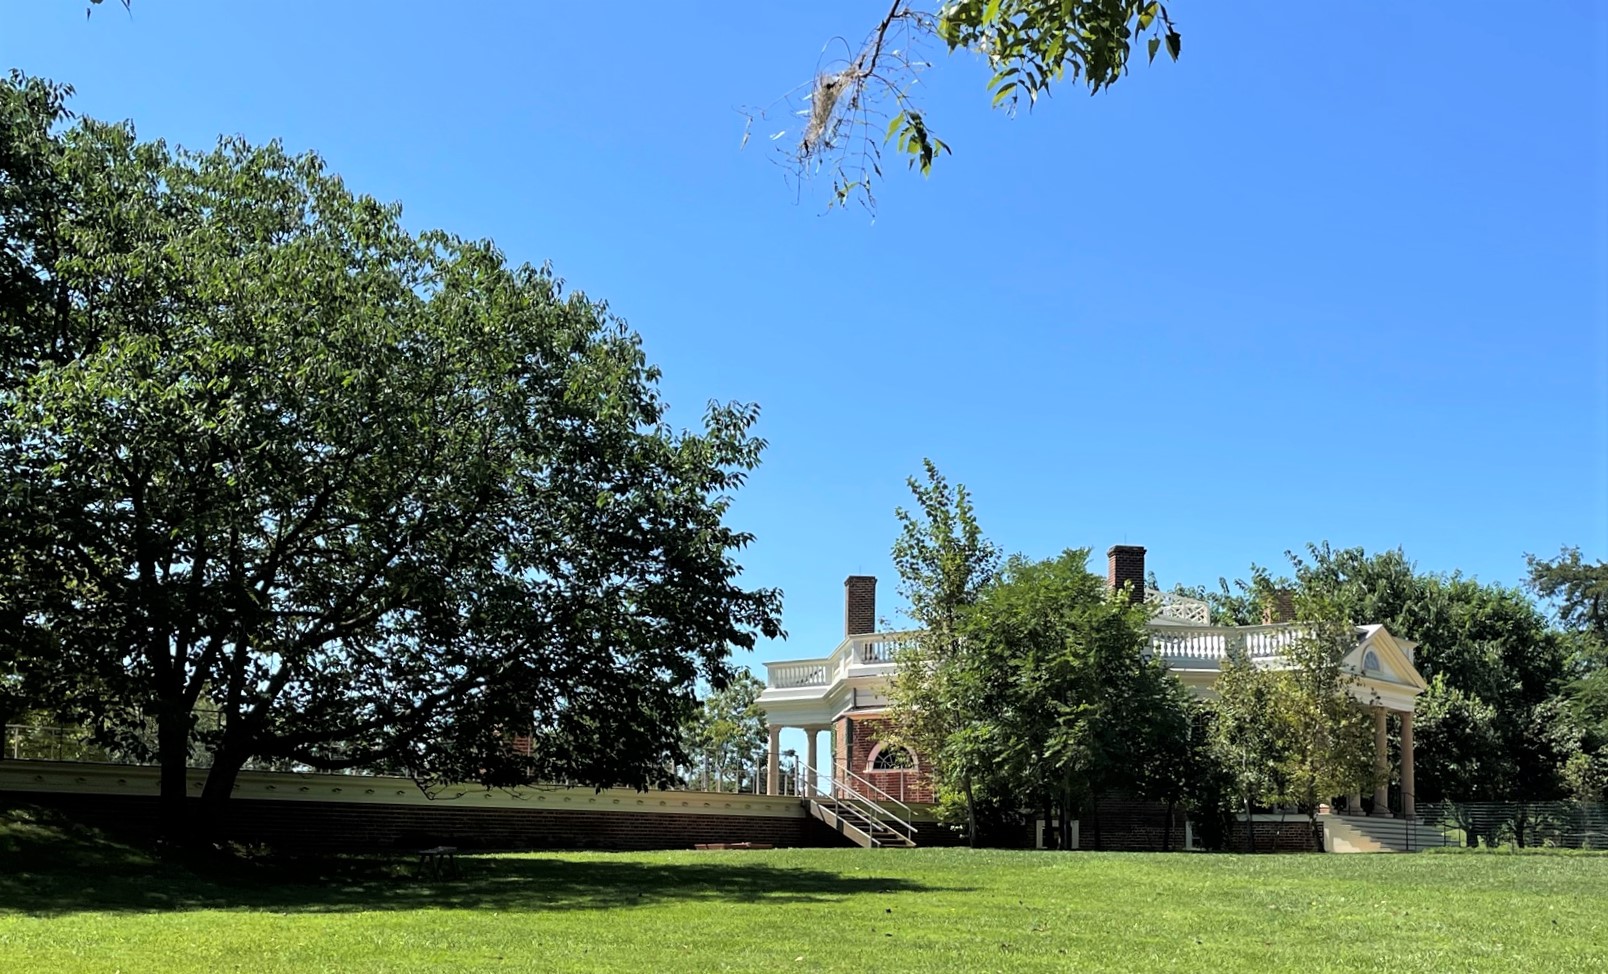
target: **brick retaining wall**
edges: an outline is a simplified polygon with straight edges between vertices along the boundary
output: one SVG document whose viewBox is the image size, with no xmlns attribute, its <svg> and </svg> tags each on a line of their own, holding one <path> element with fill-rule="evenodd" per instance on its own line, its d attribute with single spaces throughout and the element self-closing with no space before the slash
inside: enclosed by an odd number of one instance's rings
<svg viewBox="0 0 1608 974">
<path fill-rule="evenodd" d="M 432 799 L 404 778 L 245 772 L 228 804 L 221 834 L 234 840 L 306 851 L 365 851 L 447 844 L 469 849 L 591 848 L 628 850 L 685 849 L 704 842 L 756 842 L 788 847 L 842 845 L 846 841 L 810 816 L 797 798 L 712 793 L 532 788 L 503 791 L 463 788 Z M 66 763 L 0 761 L 0 800 L 54 808 L 109 833 L 135 838 L 155 837 L 161 826 L 155 769 Z M 192 780 L 192 794 L 199 793 L 200 771 Z"/>
<path fill-rule="evenodd" d="M 1095 815 L 1080 822 L 1079 844 L 1082 849 L 1109 851 L 1162 851 L 1167 837 L 1167 811 L 1165 803 L 1127 798 L 1102 798 L 1097 803 Z M 1183 851 L 1186 845 L 1185 814 L 1175 808 L 1171 826 L 1170 850 Z"/>
<path fill-rule="evenodd" d="M 1259 853 L 1276 852 L 1316 852 L 1316 848 L 1311 824 L 1306 818 L 1292 818 L 1285 820 L 1256 820 L 1251 823 L 1254 848 L 1252 851 Z M 1231 829 L 1229 852 L 1246 852 L 1245 822 L 1237 819 Z"/>
<path fill-rule="evenodd" d="M 786 847 L 840 846 L 848 841 L 810 816 L 797 798 L 714 793 L 530 788 L 502 791 L 462 788 L 430 798 L 407 779 L 358 776 L 245 772 L 229 804 L 224 834 L 236 840 L 307 851 L 366 851 L 448 844 L 470 849 L 594 848 L 627 850 L 682 849 L 704 842 L 754 842 Z M 46 762 L 0 761 L 0 800 L 51 807 L 108 832 L 138 838 L 155 836 L 159 827 L 156 768 Z M 1100 801 L 1097 818 L 1080 823 L 1080 847 L 1113 851 L 1160 851 L 1165 822 L 1165 805 L 1118 797 Z M 1303 818 L 1276 820 L 1258 818 L 1253 824 L 1256 852 L 1313 852 L 1309 823 Z M 961 845 L 963 837 L 929 820 L 919 823 L 918 845 Z M 1180 851 L 1186 846 L 1182 812 L 1173 821 L 1171 847 Z M 1235 822 L 1229 851 L 1243 851 L 1245 822 Z M 193 773 L 190 793 L 198 795 L 204 772 Z M 1020 844 L 1032 844 L 1030 825 Z"/>
<path fill-rule="evenodd" d="M 627 850 L 684 849 L 706 842 L 754 842 L 786 847 L 840 845 L 843 841 L 813 818 L 728 815 L 682 815 L 631 812 L 419 806 L 300 801 L 243 800 L 230 803 L 221 834 L 236 841 L 304 852 L 354 852 L 451 845 L 466 849 L 594 849 Z M 158 799 L 150 797 L 7 792 L 5 799 L 56 809 L 77 820 L 115 835 L 142 840 L 157 837 L 160 825 Z"/>
</svg>

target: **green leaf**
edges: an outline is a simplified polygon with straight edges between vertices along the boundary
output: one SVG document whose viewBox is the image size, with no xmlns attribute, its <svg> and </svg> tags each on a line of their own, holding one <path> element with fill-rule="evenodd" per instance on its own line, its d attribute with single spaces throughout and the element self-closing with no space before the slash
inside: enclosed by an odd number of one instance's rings
<svg viewBox="0 0 1608 974">
<path fill-rule="evenodd" d="M 993 107 L 998 107 L 1003 100 L 1010 95 L 1017 86 L 1015 82 L 1011 82 L 1004 85 L 996 91 L 992 101 Z"/>
<path fill-rule="evenodd" d="M 887 128 L 884 141 L 891 139 L 900 126 L 905 120 L 905 112 L 900 112 L 893 117 Z"/>
<path fill-rule="evenodd" d="M 1153 62 L 1156 55 L 1161 44 L 1161 38 L 1157 37 L 1151 37 L 1147 43 L 1149 61 Z"/>
<path fill-rule="evenodd" d="M 1169 31 L 1166 36 L 1166 42 L 1168 51 L 1171 58 L 1175 61 L 1179 58 L 1181 51 L 1181 35 L 1176 31 Z"/>
</svg>

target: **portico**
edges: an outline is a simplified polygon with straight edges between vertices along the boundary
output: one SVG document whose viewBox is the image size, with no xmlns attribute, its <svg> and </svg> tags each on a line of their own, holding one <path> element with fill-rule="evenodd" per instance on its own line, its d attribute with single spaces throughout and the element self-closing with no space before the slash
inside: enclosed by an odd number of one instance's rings
<svg viewBox="0 0 1608 974">
<path fill-rule="evenodd" d="M 832 729 L 826 725 L 806 725 L 799 728 L 806 733 L 806 748 L 801 787 L 805 797 L 814 796 L 818 790 L 817 775 L 819 771 L 819 740 L 822 733 Z M 768 725 L 769 741 L 767 752 L 767 794 L 780 793 L 782 777 L 780 736 L 785 726 L 773 723 Z"/>
</svg>

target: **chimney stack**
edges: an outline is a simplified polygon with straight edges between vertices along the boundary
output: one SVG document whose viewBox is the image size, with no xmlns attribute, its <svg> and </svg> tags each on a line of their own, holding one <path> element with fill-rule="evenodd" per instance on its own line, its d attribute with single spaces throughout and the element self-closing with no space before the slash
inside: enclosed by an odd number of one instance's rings
<svg viewBox="0 0 1608 974">
<path fill-rule="evenodd" d="M 845 579 L 845 636 L 870 634 L 876 631 L 876 622 L 875 591 L 877 580 L 874 576 L 852 575 Z"/>
<path fill-rule="evenodd" d="M 1108 550 L 1108 582 L 1113 592 L 1120 589 L 1124 583 L 1131 583 L 1130 600 L 1136 603 L 1142 603 L 1144 599 L 1145 583 L 1145 548 L 1141 546 L 1123 545 L 1115 545 Z"/>
<path fill-rule="evenodd" d="M 1272 590 L 1270 601 L 1263 606 L 1263 623 L 1269 625 L 1295 622 L 1296 616 L 1293 590 L 1283 587 Z"/>
</svg>

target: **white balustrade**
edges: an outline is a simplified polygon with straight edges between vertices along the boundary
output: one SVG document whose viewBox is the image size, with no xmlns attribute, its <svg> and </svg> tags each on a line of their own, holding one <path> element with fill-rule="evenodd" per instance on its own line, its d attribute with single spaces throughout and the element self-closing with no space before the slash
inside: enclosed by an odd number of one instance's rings
<svg viewBox="0 0 1608 974">
<path fill-rule="evenodd" d="M 767 664 L 767 682 L 770 687 L 780 689 L 820 686 L 828 686 L 829 660 L 817 660 L 799 661 L 780 664 Z"/>
<path fill-rule="evenodd" d="M 1285 625 L 1274 626 L 1159 628 L 1151 631 L 1149 653 L 1166 661 L 1220 661 L 1241 653 L 1251 660 L 1273 660 L 1281 657 L 1304 633 L 1300 627 Z"/>
<path fill-rule="evenodd" d="M 1273 661 L 1283 657 L 1304 632 L 1301 626 L 1285 624 L 1257 626 L 1155 625 L 1150 632 L 1148 654 L 1172 663 L 1218 662 L 1239 654 L 1253 660 Z M 897 660 L 899 651 L 910 644 L 916 633 L 901 632 L 868 634 L 846 638 L 832 656 L 818 659 L 782 661 L 767 664 L 767 686 L 772 689 L 827 688 L 865 671 L 859 668 L 870 668 L 870 674 L 884 675 Z M 1195 612 L 1186 605 L 1180 605 L 1181 611 Z M 1180 603 L 1190 603 L 1195 600 L 1181 599 Z"/>
<path fill-rule="evenodd" d="M 912 642 L 915 633 L 880 633 L 852 637 L 851 642 L 854 648 L 853 655 L 856 662 L 863 665 L 875 665 L 895 662 L 897 653 Z"/>
</svg>

